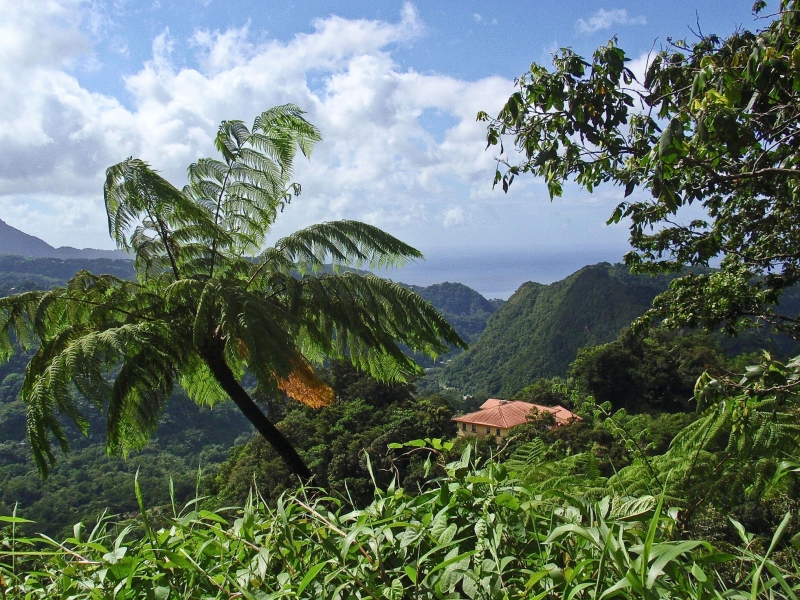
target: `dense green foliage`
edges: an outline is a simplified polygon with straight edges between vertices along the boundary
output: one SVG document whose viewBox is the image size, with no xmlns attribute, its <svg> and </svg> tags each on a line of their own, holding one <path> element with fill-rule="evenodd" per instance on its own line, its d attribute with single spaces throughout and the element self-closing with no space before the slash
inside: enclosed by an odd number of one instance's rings
<svg viewBox="0 0 800 600">
<path fill-rule="evenodd" d="M 635 498 L 613 495 L 594 501 L 551 493 L 513 478 L 502 465 L 489 462 L 480 468 L 471 467 L 469 452 L 446 467 L 447 475 L 418 494 L 393 486 L 375 489 L 374 500 L 362 510 L 341 509 L 337 499 L 318 496 L 313 488 L 282 496 L 274 510 L 253 496 L 237 511 L 197 511 L 195 503 L 171 514 L 161 528 L 145 515 L 119 532 L 102 525 L 92 531 L 76 526 L 74 535 L 59 544 L 46 539 L 15 538 L 15 518 L 3 518 L 9 526 L 0 539 L 0 588 L 5 596 L 144 599 L 231 598 L 368 598 L 395 600 L 406 598 L 694 598 L 745 597 L 754 598 L 794 597 L 798 589 L 796 556 L 785 544 L 786 519 L 771 538 L 760 544 L 742 530 L 739 545 L 717 548 L 703 540 L 683 539 L 675 511 L 668 510 L 661 499 L 651 496 Z"/>
<path fill-rule="evenodd" d="M 224 402 L 212 408 L 196 406 L 180 393 L 171 398 L 159 420 L 158 429 L 146 447 L 123 460 L 106 454 L 103 415 L 93 411 L 88 413 L 90 424 L 87 437 L 72 427 L 67 430 L 71 450 L 42 483 L 25 442 L 26 406 L 18 397 L 28 358 L 18 355 L 0 367 L 0 512 L 8 514 L 18 502 L 20 515 L 36 522 L 36 530 L 53 536 L 79 520 L 90 524 L 106 509 L 115 514 L 135 512 L 135 500 L 130 493 L 133 474 L 140 468 L 140 487 L 156 506 L 168 502 L 166 482 L 172 476 L 176 497 L 181 502 L 194 493 L 199 466 L 203 472 L 203 489 L 207 489 L 206 476 L 229 458 L 227 448 L 250 437 L 252 429 L 237 409 Z M 381 390 L 395 389 L 367 378 L 370 383 L 357 392 L 354 382 L 345 387 L 338 376 L 333 384 L 340 402 L 357 401 L 346 406 L 338 403 L 318 413 L 290 403 L 269 402 L 270 415 L 277 421 L 294 412 L 302 413 L 304 421 L 314 421 L 321 437 L 330 442 L 324 466 L 316 459 L 309 464 L 317 476 L 314 481 L 344 492 L 336 483 L 343 478 L 320 479 L 332 460 L 343 473 L 349 471 L 349 489 L 363 489 L 368 484 L 361 450 L 368 447 L 377 459 L 386 454 L 384 435 L 401 442 L 420 435 L 431 437 L 450 434 L 449 411 L 446 407 L 438 426 L 420 430 L 416 417 L 425 414 L 426 407 L 442 414 L 442 405 L 420 404 L 410 398 L 408 385 L 397 386 L 404 393 L 387 399 Z M 46 289 L 64 284 L 80 270 L 109 272 L 123 278 L 134 277 L 133 261 L 69 260 L 0 256 L 0 280 L 8 282 L 11 293 L 29 289 Z M 229 501 L 244 501 L 255 471 L 271 474 L 263 488 L 266 495 L 278 496 L 277 489 L 297 484 L 258 438 L 248 446 L 239 446 L 229 481 L 219 483 Z M 413 288 L 456 323 L 457 332 L 468 338 L 461 326 L 478 324 L 486 318 L 487 300 L 462 285 L 448 285 Z M 307 437 L 291 424 L 280 426 L 305 454 Z M 258 448 L 259 457 L 267 454 L 266 463 L 259 463 L 247 474 L 243 465 L 251 447 Z M 343 366 L 336 363 L 334 372 L 342 372 Z M 360 379 L 351 371 L 349 377 Z"/>
<path fill-rule="evenodd" d="M 504 302 L 497 300 L 488 300 L 477 292 L 462 284 L 446 282 L 425 287 L 419 286 L 408 286 L 414 291 L 431 304 L 443 315 L 465 341 L 471 344 L 477 340 L 485 328 L 489 318 Z"/>
<path fill-rule="evenodd" d="M 561 491 L 595 498 L 612 492 L 634 495 L 664 493 L 670 506 L 681 506 L 681 523 L 691 531 L 710 527 L 716 533 L 729 528 L 722 515 L 734 515 L 761 535 L 788 511 L 796 514 L 800 501 L 796 465 L 784 461 L 800 452 L 799 402 L 797 389 L 800 384 L 800 362 L 797 358 L 784 364 L 765 353 L 759 364 L 748 368 L 741 380 L 704 374 L 695 385 L 694 399 L 698 406 L 698 413 L 629 415 L 624 409 L 615 411 L 609 402 L 599 405 L 588 395 L 579 411 L 585 420 L 544 433 L 526 425 L 512 431 L 510 464 L 527 474 L 525 479 Z"/>
<path fill-rule="evenodd" d="M 525 284 L 491 316 L 484 332 L 468 351 L 458 356 L 440 372 L 431 375 L 445 387 L 480 397 L 495 396 L 510 397 L 539 378 L 564 377 L 581 349 L 613 342 L 624 328 L 646 312 L 652 300 L 666 289 L 670 278 L 633 275 L 622 265 L 599 264 L 583 268 L 564 280 L 546 286 L 534 283 Z M 749 329 L 732 338 L 719 335 L 702 343 L 718 354 L 720 347 L 728 357 L 767 349 L 783 359 L 797 352 L 798 342 L 785 335 L 772 335 L 766 330 Z M 787 309 L 800 311 L 800 290 L 796 287 L 785 292 L 782 303 Z M 685 398 L 691 397 L 691 386 L 685 378 L 699 375 L 703 369 L 683 373 Z M 694 364 L 701 368 L 704 358 L 697 356 Z M 607 354 L 617 346 L 613 345 L 602 351 Z M 650 384 L 653 389 L 659 387 L 663 381 Z"/>
<path fill-rule="evenodd" d="M 233 405 L 223 404 L 213 408 L 199 407 L 185 397 L 172 398 L 161 417 L 158 431 L 144 448 L 125 459 L 107 456 L 101 423 L 94 423 L 96 433 L 85 437 L 76 430 L 69 435 L 73 450 L 61 459 L 44 482 L 32 460 L 30 450 L 24 440 L 25 407 L 19 400 L 8 404 L 0 402 L 0 430 L 10 437 L 0 443 L 0 513 L 9 515 L 18 503 L 17 515 L 36 521 L 36 525 L 23 530 L 46 533 L 52 536 L 65 534 L 76 521 L 92 525 L 105 510 L 113 514 L 129 514 L 137 512 L 135 497 L 131 493 L 134 475 L 138 470 L 140 484 L 154 505 L 169 504 L 169 482 L 171 478 L 177 501 L 184 502 L 195 495 L 199 471 L 212 472 L 229 457 L 229 447 L 251 437 L 249 424 Z"/>
<path fill-rule="evenodd" d="M 664 325 L 702 324 L 732 333 L 759 321 L 798 335 L 797 170 L 800 3 L 783 0 L 776 20 L 761 33 L 738 32 L 726 41 L 706 36 L 693 46 L 678 42 L 655 58 L 639 91 L 627 89 L 633 78 L 614 42 L 597 51 L 591 66 L 568 50 L 556 57 L 554 74 L 535 65 L 489 130 L 490 144 L 511 132 L 527 160 L 496 174 L 505 187 L 523 171 L 545 176 L 553 196 L 572 177 L 590 190 L 608 180 L 625 185 L 627 198 L 641 185 L 654 199 L 625 201 L 611 219 L 631 218 L 634 250 L 628 262 L 651 273 L 701 267 L 673 278 L 643 279 L 620 267 L 597 264 L 551 286 L 527 284 L 490 318 L 475 348 L 453 360 L 441 381 L 452 387 L 574 407 L 582 419 L 554 429 L 552 416 L 535 413 L 503 439 L 451 440 L 450 409 L 442 397 L 415 397 L 408 380 L 416 370 L 394 339 L 434 355 L 461 341 L 422 298 L 405 289 L 355 272 L 319 274 L 326 256 L 342 267 L 360 260 L 377 266 L 415 256 L 415 251 L 376 230 L 354 223 L 323 224 L 296 234 L 252 261 L 241 250 L 259 248 L 290 179 L 270 179 L 255 156 L 269 143 L 237 122 L 223 123 L 217 142 L 226 162 L 205 159 L 190 169 L 191 186 L 179 193 L 137 160 L 112 167 L 107 188 L 111 228 L 119 242 L 136 249 L 139 283 L 80 275 L 62 289 L 4 303 L 8 350 L 34 332 L 41 342 L 31 364 L 45 363 L 44 402 L 31 402 L 30 380 L 9 369 L 3 375 L 0 421 L 19 428 L 24 398 L 30 432 L 30 410 L 83 411 L 58 371 L 72 368 L 72 381 L 91 401 L 97 381 L 73 365 L 93 355 L 71 343 L 110 355 L 103 364 L 124 385 L 126 361 L 155 357 L 154 376 L 134 380 L 133 420 L 160 406 L 140 391 L 155 382 L 162 401 L 172 391 L 163 369 L 190 370 L 180 382 L 195 399 L 214 398 L 220 388 L 243 404 L 259 398 L 278 427 L 269 446 L 260 437 L 234 451 L 211 481 L 215 498 L 195 498 L 178 511 L 179 493 L 147 511 L 141 484 L 134 487 L 139 512 L 116 524 L 104 519 L 91 531 L 79 524 L 63 542 L 18 532 L 31 524 L 16 515 L 0 517 L 0 597 L 37 598 L 388 598 L 642 598 L 649 599 L 796 598 L 800 590 L 800 424 L 800 357 L 784 361 L 787 341 L 751 332 L 733 342 L 686 331 L 644 331 L 650 317 L 665 315 Z M 476 332 L 489 307 L 461 289 L 449 305 L 444 285 L 432 295 Z M 308 363 L 327 355 L 351 361 L 383 382 L 338 361 L 321 380 Z M 703 204 L 706 219 L 676 226 L 671 217 L 693 200 Z M 101 337 L 47 330 L 53 320 L 100 329 Z M 67 303 L 77 297 L 103 309 L 99 321 Z M 318 412 L 286 401 L 276 388 L 325 406 Z M 728 358 L 755 344 L 779 348 L 780 353 Z M 222 369 L 240 378 L 248 367 L 258 387 L 246 390 Z M 621 331 L 655 299 L 655 309 L 632 331 Z M 300 452 L 296 462 L 274 441 L 285 435 Z M 316 489 L 292 477 L 309 463 Z M 152 320 L 184 336 L 160 333 L 149 339 Z M 375 301 L 343 307 L 354 291 Z M 70 433 L 51 419 L 45 428 L 67 440 Z M 636 93 L 651 112 L 629 112 Z M 113 405 L 108 403 L 110 443 L 115 445 Z M 265 349 L 254 338 L 270 334 L 278 341 Z M 196 409 L 173 417 L 187 423 L 201 415 Z M 137 328 L 138 338 L 116 338 L 124 328 Z M 708 270 L 708 260 L 722 256 L 722 270 Z M 330 321 L 302 312 L 331 310 Z M 244 502 L 241 508 L 211 509 L 226 502 Z M 76 491 L 91 492 L 89 481 L 76 481 Z M 0 449 L 13 456 L 19 439 Z M 143 218 L 142 230 L 120 233 Z M 265 306 L 264 295 L 288 301 Z M 130 343 L 136 353 L 112 353 Z"/>
<path fill-rule="evenodd" d="M 652 331 L 649 337 L 638 336 L 626 329 L 617 340 L 601 346 L 582 348 L 570 368 L 570 374 L 579 388 L 600 403 L 609 402 L 615 409 L 623 408 L 635 412 L 649 411 L 670 412 L 690 411 L 694 409 L 693 392 L 698 377 L 705 371 L 719 373 L 728 367 L 728 361 L 717 340 L 710 335 L 696 334 L 677 335 L 663 330 Z"/>
<path fill-rule="evenodd" d="M 372 485 L 367 468 L 366 453 L 370 454 L 375 480 L 385 486 L 397 475 L 405 486 L 414 487 L 422 479 L 424 457 L 412 456 L 391 465 L 388 444 L 401 443 L 418 437 L 449 438 L 455 435 L 450 405 L 440 397 L 413 397 L 413 387 L 406 384 L 385 384 L 365 375 L 342 363 L 333 363 L 331 371 L 330 382 L 338 400 L 329 406 L 315 410 L 293 403 L 284 402 L 272 404 L 270 414 L 280 419 L 278 426 L 298 450 L 313 473 L 313 484 L 355 506 L 362 507 L 372 499 Z M 246 445 L 235 448 L 229 460 L 218 471 L 210 491 L 220 503 L 241 505 L 254 485 L 264 499 L 273 504 L 284 490 L 296 488 L 298 482 L 282 464 L 278 455 L 260 438 L 256 437 Z"/>
<path fill-rule="evenodd" d="M 665 285 L 661 280 L 629 275 L 626 269 L 605 264 L 600 264 L 583 268 L 566 279 L 547 286 L 534 283 L 526 283 L 493 315 L 480 339 L 471 349 L 455 358 L 445 369 L 440 379 L 444 385 L 469 394 L 510 396 L 538 378 L 564 375 L 580 348 L 612 341 L 616 338 L 620 330 L 646 311 L 652 300 Z"/>
<path fill-rule="evenodd" d="M 800 337 L 800 313 L 776 305 L 783 291 L 800 282 L 800 52 L 797 41 L 800 31 L 800 1 L 780 0 L 778 11 L 764 29 L 754 32 L 739 29 L 726 39 L 704 34 L 695 42 L 673 41 L 649 61 L 644 81 L 635 81 L 625 52 L 612 41 L 596 50 L 590 63 L 567 48 L 554 57 L 552 72 L 534 62 L 496 119 L 482 113 L 478 116 L 488 122 L 488 144 L 498 144 L 504 135 L 511 135 L 523 158 L 517 165 L 501 159 L 494 181 L 507 189 L 515 176 L 527 173 L 543 177 L 552 197 L 561 195 L 564 182 L 575 181 L 589 191 L 608 181 L 624 188 L 626 199 L 619 204 L 608 222 L 629 222 L 632 248 L 625 261 L 643 273 L 675 272 L 685 266 L 702 268 L 721 260 L 719 272 L 689 272 L 680 277 L 656 301 L 649 317 L 662 317 L 670 326 L 704 326 L 733 332 L 759 322 Z M 756 12 L 768 3 L 756 2 Z M 703 210 L 686 210 L 693 203 Z"/>
<path fill-rule="evenodd" d="M 469 345 L 476 342 L 485 328 L 489 318 L 503 303 L 502 300 L 488 300 L 472 289 L 462 284 L 446 282 L 425 287 L 412 285 L 406 286 L 432 304 L 438 311 Z M 412 353 L 414 360 L 430 372 L 438 373 L 440 368 L 464 349 L 455 346 L 448 352 L 433 359 L 418 353 Z M 422 388 L 440 391 L 435 377 L 427 377 L 428 381 L 422 383 Z"/>
<path fill-rule="evenodd" d="M 17 504 L 18 514 L 36 522 L 36 531 L 52 535 L 61 534 L 76 522 L 93 523 L 107 509 L 113 514 L 130 513 L 136 510 L 135 498 L 131 494 L 133 474 L 141 468 L 140 483 L 154 504 L 169 503 L 167 482 L 173 478 L 176 498 L 183 503 L 195 493 L 198 470 L 210 471 L 227 459 L 230 446 L 250 438 L 252 430 L 247 421 L 234 406 L 222 403 L 212 408 L 198 406 L 180 393 L 171 399 L 160 418 L 158 431 L 145 447 L 125 460 L 107 455 L 103 415 L 90 411 L 90 426 L 86 437 L 74 426 L 66 430 L 72 449 L 53 469 L 48 479 L 43 482 L 34 462 L 26 438 L 25 424 L 27 407 L 19 398 L 27 357 L 17 355 L 0 367 L 0 513 L 9 514 Z"/>
<path fill-rule="evenodd" d="M 104 259 L 76 259 L 34 258 L 6 255 L 0 255 L 0 297 L 16 294 L 27 291 L 49 289 L 56 286 L 62 286 L 78 272 L 84 270 L 96 273 L 109 274 L 122 279 L 134 279 L 133 261 Z"/>
</svg>

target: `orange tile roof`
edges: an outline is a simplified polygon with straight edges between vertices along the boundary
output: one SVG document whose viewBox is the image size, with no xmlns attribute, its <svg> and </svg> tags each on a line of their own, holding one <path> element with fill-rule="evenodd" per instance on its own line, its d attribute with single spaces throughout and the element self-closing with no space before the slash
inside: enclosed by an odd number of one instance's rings
<svg viewBox="0 0 800 600">
<path fill-rule="evenodd" d="M 565 424 L 573 420 L 580 420 L 579 416 L 560 406 L 549 407 L 520 401 L 510 401 L 495 399 L 488 399 L 478 411 L 451 419 L 457 422 L 503 428 L 510 428 L 525 423 L 528 415 L 533 409 L 553 414 L 557 425 Z"/>
</svg>

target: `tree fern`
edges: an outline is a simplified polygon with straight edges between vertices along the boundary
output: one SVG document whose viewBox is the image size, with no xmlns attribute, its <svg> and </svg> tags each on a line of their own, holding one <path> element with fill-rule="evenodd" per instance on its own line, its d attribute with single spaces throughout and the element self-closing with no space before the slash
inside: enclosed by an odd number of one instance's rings
<svg viewBox="0 0 800 600">
<path fill-rule="evenodd" d="M 142 446 L 156 426 L 162 408 L 178 384 L 198 403 L 211 404 L 229 396 L 296 473 L 306 478 L 311 473 L 285 438 L 267 419 L 238 381 L 247 370 L 263 390 L 279 391 L 315 407 L 332 402 L 334 392 L 315 375 L 312 364 L 328 357 L 343 358 L 380 379 L 404 382 L 422 370 L 401 349 L 401 344 L 430 357 L 465 343 L 431 305 L 412 292 L 388 280 L 347 270 L 355 266 L 394 267 L 422 257 L 418 251 L 373 226 L 349 220 L 310 226 L 265 248 L 265 242 L 278 213 L 301 188 L 291 180 L 297 151 L 309 156 L 320 135 L 295 106 L 283 105 L 263 112 L 249 129 L 242 121 L 223 121 L 214 140 L 222 159 L 203 158 L 188 168 L 189 183 L 180 191 L 140 159 L 130 158 L 108 169 L 104 192 L 110 234 L 118 246 L 134 253 L 137 283 L 81 272 L 63 288 L 0 299 L 0 358 L 6 360 L 19 349 L 35 351 L 27 369 L 21 395 L 28 406 L 28 433 L 37 466 L 44 475 L 55 458 L 50 438 L 68 449 L 60 416 L 64 415 L 85 430 L 86 420 L 72 393 L 75 388 L 107 416 L 108 452 L 123 453 Z M 336 272 L 319 274 L 327 263 L 333 263 Z"/>
<path fill-rule="evenodd" d="M 526 484 L 531 485 L 543 493 L 550 491 L 569 494 L 575 493 L 588 498 L 600 498 L 606 494 L 606 479 L 602 476 L 596 459 L 592 451 L 582 453 L 572 454 L 557 460 L 547 459 L 547 449 L 542 440 L 536 437 L 529 442 L 520 445 L 505 462 L 507 468 Z"/>
</svg>

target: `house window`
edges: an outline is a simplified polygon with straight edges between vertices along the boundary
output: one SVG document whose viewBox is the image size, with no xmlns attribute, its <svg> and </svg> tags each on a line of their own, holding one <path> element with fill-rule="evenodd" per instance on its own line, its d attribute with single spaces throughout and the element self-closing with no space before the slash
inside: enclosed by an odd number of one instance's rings
<svg viewBox="0 0 800 600">
<path fill-rule="evenodd" d="M 491 434 L 491 429 L 492 428 L 488 427 L 486 429 L 486 434 L 489 435 Z"/>
<path fill-rule="evenodd" d="M 501 436 L 501 429 L 499 428 L 496 429 L 496 434 L 497 436 Z"/>
<path fill-rule="evenodd" d="M 465 431 L 466 431 L 467 427 L 466 423 L 462 423 L 462 430 Z"/>
<path fill-rule="evenodd" d="M 471 430 L 472 432 L 476 432 L 477 431 L 476 429 L 476 425 L 472 424 L 471 426 Z"/>
</svg>

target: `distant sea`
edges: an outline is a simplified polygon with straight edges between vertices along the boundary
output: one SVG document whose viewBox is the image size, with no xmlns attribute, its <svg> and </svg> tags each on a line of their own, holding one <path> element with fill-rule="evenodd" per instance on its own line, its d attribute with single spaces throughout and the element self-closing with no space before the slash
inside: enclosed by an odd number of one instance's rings
<svg viewBox="0 0 800 600">
<path fill-rule="evenodd" d="M 477 291 L 487 298 L 507 299 L 524 283 L 531 281 L 546 284 L 563 279 L 586 265 L 602 262 L 617 263 L 622 261 L 625 249 L 600 250 L 594 248 L 582 250 L 578 249 L 559 253 L 541 253 L 521 251 L 489 252 L 466 255 L 449 255 L 427 251 L 426 259 L 396 270 L 382 271 L 382 275 L 403 283 L 424 286 L 446 282 L 455 282 L 463 284 Z"/>
</svg>

